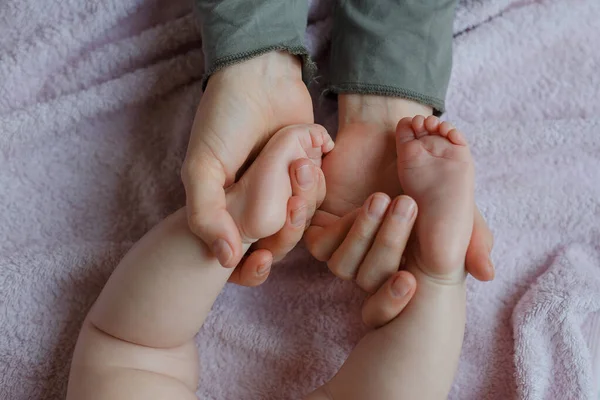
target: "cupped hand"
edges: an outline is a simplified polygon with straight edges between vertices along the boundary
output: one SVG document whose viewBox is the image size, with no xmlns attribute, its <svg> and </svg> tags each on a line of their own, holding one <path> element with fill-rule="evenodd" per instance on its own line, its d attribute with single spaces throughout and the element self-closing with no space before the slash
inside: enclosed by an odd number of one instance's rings
<svg viewBox="0 0 600 400">
<path fill-rule="evenodd" d="M 322 219 L 325 214 L 317 215 L 312 228 L 308 231 L 305 239 L 317 259 L 328 262 L 329 269 L 337 276 L 347 280 L 355 279 L 360 288 L 370 293 L 375 293 L 387 279 L 399 270 L 403 254 L 410 236 L 417 213 L 417 205 L 412 198 L 402 195 L 392 200 L 384 193 L 375 193 L 368 198 L 360 209 L 351 212 L 331 225 L 335 230 L 329 227 L 327 221 Z M 324 224 L 327 228 L 317 227 Z"/>
<path fill-rule="evenodd" d="M 309 250 L 315 257 L 333 264 L 332 272 L 341 277 L 347 278 L 347 272 L 335 268 L 336 258 L 331 259 L 337 248 L 331 248 L 331 243 L 342 244 L 352 222 L 348 222 L 370 195 L 376 192 L 381 192 L 393 198 L 403 193 L 396 173 L 395 128 L 400 117 L 431 113 L 431 109 L 405 100 L 375 96 L 347 95 L 339 95 L 339 126 L 335 149 L 324 158 L 322 167 L 327 183 L 327 192 L 325 200 L 313 219 L 305 240 Z M 489 257 L 493 243 L 493 236 L 478 209 L 476 208 L 472 235 L 466 258 L 467 271 L 477 279 L 483 281 L 492 280 L 494 276 L 494 269 Z M 357 281 L 364 290 L 373 291 L 373 287 L 361 279 Z"/>
<path fill-rule="evenodd" d="M 225 191 L 253 160 L 272 135 L 284 126 L 312 123 L 314 119 L 311 98 L 302 80 L 300 60 L 286 53 L 272 52 L 259 57 L 227 67 L 215 73 L 209 80 L 197 111 L 182 171 L 182 178 L 186 191 L 189 228 L 208 245 L 223 266 L 242 268 L 240 272 L 233 274 L 235 282 L 242 284 L 255 284 L 256 280 L 247 280 L 243 278 L 255 273 L 256 264 L 239 265 L 242 257 L 241 239 L 236 225 L 226 209 Z M 289 237 L 295 235 L 295 229 L 287 224 L 284 228 L 290 229 L 294 232 L 283 232 L 269 242 L 265 250 L 278 258 L 290 248 Z M 315 204 L 316 195 L 308 193 L 310 198 L 305 197 L 288 204 L 289 212 L 302 207 L 305 202 Z"/>
</svg>

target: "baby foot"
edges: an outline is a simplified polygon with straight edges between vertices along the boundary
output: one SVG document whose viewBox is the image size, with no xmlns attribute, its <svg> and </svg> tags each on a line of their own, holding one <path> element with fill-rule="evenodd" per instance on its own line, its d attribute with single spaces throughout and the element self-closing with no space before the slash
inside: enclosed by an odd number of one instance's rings
<svg viewBox="0 0 600 400">
<path fill-rule="evenodd" d="M 414 257 L 414 261 L 421 270 L 430 276 L 441 279 L 452 279 L 464 276 L 464 263 L 466 251 L 470 240 L 473 223 L 474 195 L 474 170 L 472 158 L 464 136 L 448 122 L 441 122 L 435 117 L 417 116 L 413 118 L 404 118 L 397 124 L 396 135 L 399 180 L 405 193 L 415 199 L 419 208 L 419 212 L 413 231 L 415 236 L 408 253 L 408 257 Z"/>
<path fill-rule="evenodd" d="M 320 168 L 322 156 L 333 149 L 334 143 L 323 126 L 312 124 L 291 126 L 281 129 L 268 142 L 250 167 L 236 183 L 227 189 L 227 208 L 238 226 L 243 242 L 250 243 L 272 235 L 279 231 L 285 224 L 287 213 L 287 203 L 292 194 L 289 167 L 295 160 L 308 158 L 313 162 L 314 168 Z M 321 172 L 319 176 L 324 179 Z"/>
</svg>

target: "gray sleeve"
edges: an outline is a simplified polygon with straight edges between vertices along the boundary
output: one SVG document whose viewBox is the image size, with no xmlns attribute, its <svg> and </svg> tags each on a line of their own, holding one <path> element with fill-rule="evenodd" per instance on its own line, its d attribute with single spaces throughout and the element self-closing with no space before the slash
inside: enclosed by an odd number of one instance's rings
<svg viewBox="0 0 600 400">
<path fill-rule="evenodd" d="M 196 11 L 201 25 L 202 40 L 205 57 L 205 75 L 203 80 L 205 85 L 210 75 L 222 68 L 275 50 L 285 50 L 292 54 L 300 56 L 303 60 L 303 77 L 306 83 L 310 80 L 315 71 L 315 67 L 308 55 L 307 49 L 304 45 L 304 37 L 307 23 L 308 5 L 307 0 L 195 0 Z"/>
<path fill-rule="evenodd" d="M 330 91 L 334 93 L 360 93 L 402 97 L 432 106 L 438 115 L 445 110 L 445 98 L 452 67 L 452 29 L 456 0 L 337 0 L 332 37 L 331 62 L 331 80 Z"/>
</svg>

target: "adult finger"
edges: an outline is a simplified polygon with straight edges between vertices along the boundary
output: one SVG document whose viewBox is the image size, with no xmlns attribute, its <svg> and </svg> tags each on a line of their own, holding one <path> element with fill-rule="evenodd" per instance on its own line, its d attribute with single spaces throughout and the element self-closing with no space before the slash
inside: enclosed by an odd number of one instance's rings
<svg viewBox="0 0 600 400">
<path fill-rule="evenodd" d="M 495 269 L 490 257 L 493 244 L 493 234 L 476 206 L 475 210 L 473 231 L 466 255 L 466 269 L 474 278 L 480 281 L 490 281 L 494 279 L 495 273 Z"/>
<path fill-rule="evenodd" d="M 290 166 L 289 172 L 292 189 L 292 195 L 301 197 L 305 200 L 307 208 L 306 215 L 307 227 L 310 220 L 313 216 L 317 208 L 324 199 L 326 190 L 324 177 L 321 170 L 310 159 L 300 159 L 293 162 Z"/>
<path fill-rule="evenodd" d="M 365 324 L 372 328 L 378 328 L 388 323 L 400 314 L 409 302 L 414 294 L 416 289 L 416 281 L 413 275 L 406 271 L 400 271 L 392 275 L 376 293 L 366 299 L 362 309 L 362 317 Z"/>
<path fill-rule="evenodd" d="M 239 285 L 251 287 L 260 285 L 268 278 L 273 261 L 273 257 L 269 251 L 264 249 L 261 249 L 251 252 L 246 259 L 242 261 L 242 263 L 236 267 L 228 281 Z"/>
<path fill-rule="evenodd" d="M 287 253 L 292 250 L 301 239 L 303 234 L 307 218 L 307 207 L 306 200 L 299 196 L 293 196 L 288 200 L 287 207 L 287 215 L 286 222 L 282 229 L 272 236 L 259 240 L 254 247 L 269 250 L 273 257 L 274 261 L 278 261 L 284 258 Z"/>
<path fill-rule="evenodd" d="M 207 151 L 200 155 L 185 160 L 182 170 L 182 179 L 185 187 L 186 195 L 188 223 L 191 230 L 195 234 L 209 246 L 215 256 L 224 267 L 235 267 L 239 262 L 242 256 L 241 238 L 237 226 L 226 208 L 226 201 L 224 187 L 226 178 L 226 174 L 220 161 Z"/>
<path fill-rule="evenodd" d="M 414 200 L 407 196 L 403 195 L 394 199 L 372 245 L 358 270 L 356 281 L 360 288 L 372 294 L 379 289 L 388 278 L 398 271 L 403 253 L 410 236 L 417 212 L 417 206 Z"/>
<path fill-rule="evenodd" d="M 319 261 L 327 262 L 345 239 L 361 209 L 356 209 L 341 218 L 321 210 L 316 211 L 304 236 L 304 241 L 309 252 Z"/>
<path fill-rule="evenodd" d="M 265 248 L 271 251 L 276 262 L 283 259 L 288 252 L 292 250 L 301 239 L 306 226 L 310 223 L 310 219 L 314 214 L 319 196 L 324 197 L 325 188 L 324 179 L 320 179 L 320 168 L 316 167 L 312 161 L 308 159 L 300 159 L 293 162 L 290 166 L 289 172 L 292 189 L 292 196 L 288 202 L 287 217 L 285 225 L 276 234 L 258 241 L 256 245 L 259 248 Z"/>
<path fill-rule="evenodd" d="M 375 193 L 368 198 L 358 214 L 355 221 L 343 242 L 333 254 L 328 262 L 329 269 L 337 276 L 343 279 L 351 279 L 355 278 L 359 267 L 366 255 L 374 240 L 390 202 L 389 196 L 383 193 Z"/>
</svg>

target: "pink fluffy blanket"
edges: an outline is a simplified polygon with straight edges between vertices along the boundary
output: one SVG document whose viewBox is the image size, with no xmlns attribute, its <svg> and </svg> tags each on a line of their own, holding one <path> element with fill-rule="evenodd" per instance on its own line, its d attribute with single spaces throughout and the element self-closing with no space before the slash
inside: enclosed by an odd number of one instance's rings
<svg viewBox="0 0 600 400">
<path fill-rule="evenodd" d="M 81 322 L 120 256 L 151 226 L 184 203 L 179 171 L 194 111 L 201 94 L 202 57 L 199 33 L 187 1 L 146 0 L 68 1 L 3 0 L 0 11 L 0 399 L 53 399 L 64 398 L 70 358 Z M 448 115 L 470 138 L 477 161 L 477 195 L 480 206 L 496 235 L 497 279 L 491 283 L 469 282 L 468 322 L 459 372 L 450 397 L 454 399 L 597 399 L 600 355 L 600 80 L 600 56 L 596 42 L 600 32 L 598 0 L 556 0 L 522 1 L 462 0 L 459 6 L 455 28 L 455 64 L 448 101 Z M 200 399 L 246 399 L 297 398 L 333 375 L 364 331 L 358 312 L 363 296 L 352 284 L 335 279 L 300 248 L 277 268 L 268 282 L 257 290 L 227 285 L 197 341 L 203 359 Z M 326 81 L 331 2 L 313 2 L 306 38 Z M 326 99 L 317 111 L 318 120 L 334 130 L 335 104 Z"/>
</svg>

